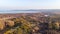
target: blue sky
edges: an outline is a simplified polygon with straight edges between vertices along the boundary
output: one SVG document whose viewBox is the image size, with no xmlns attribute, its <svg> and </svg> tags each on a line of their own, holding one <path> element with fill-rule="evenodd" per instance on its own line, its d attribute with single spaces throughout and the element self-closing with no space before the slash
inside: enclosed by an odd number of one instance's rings
<svg viewBox="0 0 60 34">
<path fill-rule="evenodd" d="M 60 0 L 0 0 L 0 9 L 60 9 Z"/>
</svg>

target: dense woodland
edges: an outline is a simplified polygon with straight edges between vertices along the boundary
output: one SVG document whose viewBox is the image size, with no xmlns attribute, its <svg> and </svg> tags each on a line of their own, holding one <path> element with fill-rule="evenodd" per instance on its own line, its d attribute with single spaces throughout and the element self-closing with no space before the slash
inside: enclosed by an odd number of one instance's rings
<svg viewBox="0 0 60 34">
<path fill-rule="evenodd" d="M 0 34 L 60 34 L 60 15 L 56 15 L 50 16 L 52 15 L 48 16 L 45 16 L 45 14 L 35 13 L 33 14 L 25 14 L 21 15 L 23 14 L 17 16 L 13 16 L 16 18 L 12 18 L 4 20 L 0 20 Z M 11 16 L 10 14 L 9 18 Z"/>
</svg>

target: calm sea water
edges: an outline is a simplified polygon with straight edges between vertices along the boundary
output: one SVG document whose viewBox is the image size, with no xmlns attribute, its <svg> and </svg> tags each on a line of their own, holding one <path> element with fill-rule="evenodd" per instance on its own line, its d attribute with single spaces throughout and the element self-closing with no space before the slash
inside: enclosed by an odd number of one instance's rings
<svg viewBox="0 0 60 34">
<path fill-rule="evenodd" d="M 0 11 L 0 13 L 36 13 L 40 11 L 38 11 Z"/>
</svg>

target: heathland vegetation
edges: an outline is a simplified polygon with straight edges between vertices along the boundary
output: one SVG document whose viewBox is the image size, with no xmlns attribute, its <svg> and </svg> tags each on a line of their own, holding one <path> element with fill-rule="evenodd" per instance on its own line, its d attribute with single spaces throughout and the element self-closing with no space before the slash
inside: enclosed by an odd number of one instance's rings
<svg viewBox="0 0 60 34">
<path fill-rule="evenodd" d="M 50 16 L 44 14 L 46 14 L 34 13 L 34 14 L 31 13 L 31 14 L 30 13 L 27 13 L 27 14 L 17 14 L 17 15 L 16 14 L 12 16 L 12 15 L 9 16 L 9 18 L 7 17 L 7 20 L 6 17 L 4 17 L 4 19 L 2 18 L 0 19 L 0 34 L 60 34 L 60 18 L 59 18 L 60 16 L 53 15 L 53 16 L 50 15 Z M 6 16 L 6 15 L 5 16 Z M 7 15 L 8 16 L 8 15 Z"/>
</svg>

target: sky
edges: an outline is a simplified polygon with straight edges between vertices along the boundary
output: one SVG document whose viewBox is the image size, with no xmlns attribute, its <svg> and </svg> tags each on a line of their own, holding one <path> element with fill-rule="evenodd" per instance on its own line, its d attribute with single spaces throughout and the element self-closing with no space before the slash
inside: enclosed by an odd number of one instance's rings
<svg viewBox="0 0 60 34">
<path fill-rule="evenodd" d="M 60 0 L 0 0 L 0 10 L 3 9 L 60 9 Z"/>
</svg>

